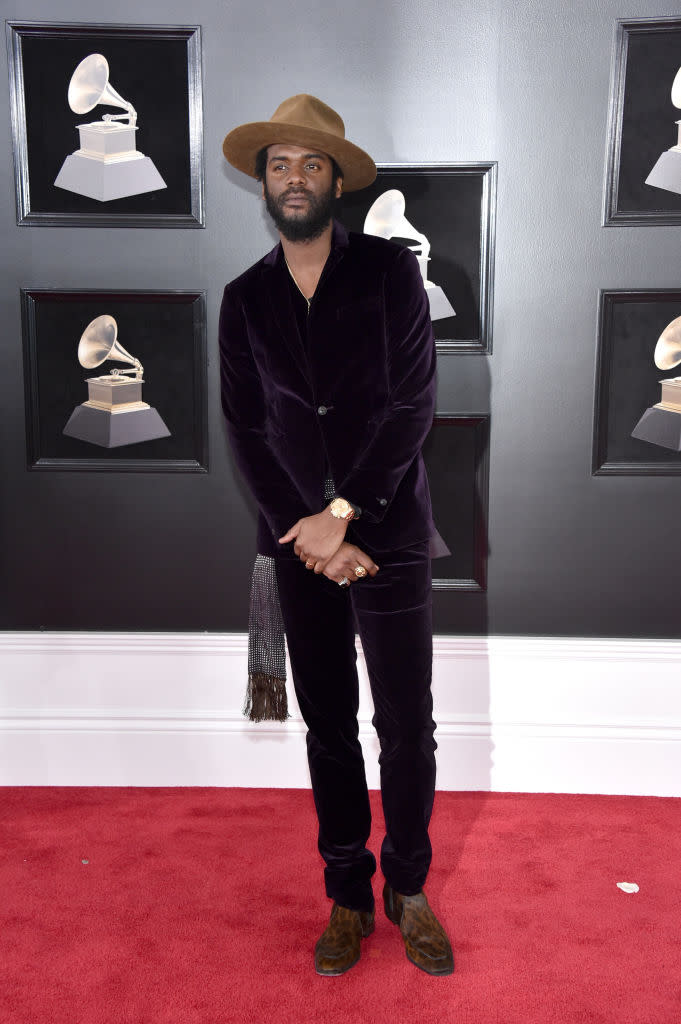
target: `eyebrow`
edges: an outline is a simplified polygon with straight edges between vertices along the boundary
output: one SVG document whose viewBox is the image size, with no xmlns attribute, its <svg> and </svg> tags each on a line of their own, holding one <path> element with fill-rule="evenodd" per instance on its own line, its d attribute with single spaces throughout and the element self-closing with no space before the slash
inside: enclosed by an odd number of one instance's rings
<svg viewBox="0 0 681 1024">
<path fill-rule="evenodd" d="M 325 160 L 329 158 L 325 154 L 319 153 L 307 153 L 302 156 L 302 160 L 317 159 Z M 290 158 L 286 153 L 274 155 L 269 158 L 269 163 L 290 159 Z"/>
</svg>

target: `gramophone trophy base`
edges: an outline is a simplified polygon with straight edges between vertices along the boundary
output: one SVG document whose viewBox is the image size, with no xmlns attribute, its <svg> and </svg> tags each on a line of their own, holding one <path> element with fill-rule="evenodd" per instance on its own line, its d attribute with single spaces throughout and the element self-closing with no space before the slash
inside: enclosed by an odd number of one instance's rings
<svg viewBox="0 0 681 1024">
<path fill-rule="evenodd" d="M 429 281 L 425 285 L 430 307 L 430 315 L 432 321 L 456 315 L 455 311 L 441 287 Z"/>
<path fill-rule="evenodd" d="M 151 407 L 126 411 L 113 411 L 90 406 L 85 403 L 75 408 L 63 431 L 65 435 L 107 448 L 114 448 L 170 436 L 168 429 L 157 411 Z"/>
<path fill-rule="evenodd" d="M 656 405 L 647 409 L 632 432 L 631 436 L 675 451 L 681 451 L 681 411 L 665 408 L 660 405 Z"/>
<path fill-rule="evenodd" d="M 133 160 L 123 162 L 107 163 L 88 156 L 84 156 L 77 152 L 67 157 L 55 182 L 55 186 L 98 201 L 105 202 L 162 189 L 167 187 L 150 158 L 138 154 Z"/>
<path fill-rule="evenodd" d="M 108 448 L 112 448 L 170 436 L 170 432 L 156 410 L 141 400 L 142 381 L 112 376 L 88 379 L 88 401 L 75 408 L 63 431 L 65 435 Z"/>
<path fill-rule="evenodd" d="M 646 184 L 669 191 L 681 194 L 681 147 L 676 146 L 662 153 L 645 182 Z"/>
<path fill-rule="evenodd" d="M 54 183 L 58 187 L 103 202 L 163 189 L 167 186 L 150 158 L 135 150 L 135 127 L 108 122 L 96 122 L 79 126 L 81 148 L 67 157 Z"/>
</svg>

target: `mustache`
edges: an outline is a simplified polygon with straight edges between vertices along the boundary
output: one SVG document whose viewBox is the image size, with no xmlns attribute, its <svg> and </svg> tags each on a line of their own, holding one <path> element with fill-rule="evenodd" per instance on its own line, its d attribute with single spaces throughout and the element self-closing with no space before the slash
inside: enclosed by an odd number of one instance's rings
<svg viewBox="0 0 681 1024">
<path fill-rule="evenodd" d="M 302 196 L 310 198 L 312 194 L 307 190 L 303 188 L 299 187 L 292 187 L 282 194 L 280 198 L 282 201 L 295 196 Z"/>
</svg>

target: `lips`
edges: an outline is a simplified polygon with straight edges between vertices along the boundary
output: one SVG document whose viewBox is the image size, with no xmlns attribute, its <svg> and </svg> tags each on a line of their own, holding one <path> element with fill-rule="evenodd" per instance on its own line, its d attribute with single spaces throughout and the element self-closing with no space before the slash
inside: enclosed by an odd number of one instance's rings
<svg viewBox="0 0 681 1024">
<path fill-rule="evenodd" d="M 287 193 L 282 198 L 282 202 L 287 205 L 297 205 L 301 203 L 310 201 L 310 197 L 307 193 L 299 192 Z"/>
</svg>

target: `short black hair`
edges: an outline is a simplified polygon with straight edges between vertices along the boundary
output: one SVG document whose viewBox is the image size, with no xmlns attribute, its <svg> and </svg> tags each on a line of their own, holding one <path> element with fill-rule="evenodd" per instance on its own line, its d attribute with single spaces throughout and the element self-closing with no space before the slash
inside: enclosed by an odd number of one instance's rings
<svg viewBox="0 0 681 1024">
<path fill-rule="evenodd" d="M 255 161 L 255 176 L 259 182 L 265 179 L 268 146 L 264 146 L 257 153 Z M 333 157 L 329 156 L 332 164 L 332 182 L 334 185 L 339 178 L 343 178 L 343 171 Z"/>
</svg>

